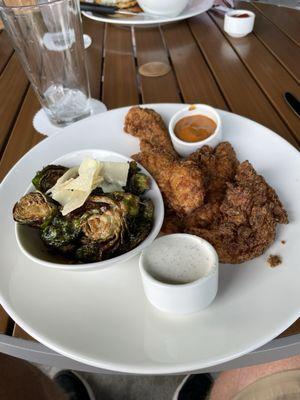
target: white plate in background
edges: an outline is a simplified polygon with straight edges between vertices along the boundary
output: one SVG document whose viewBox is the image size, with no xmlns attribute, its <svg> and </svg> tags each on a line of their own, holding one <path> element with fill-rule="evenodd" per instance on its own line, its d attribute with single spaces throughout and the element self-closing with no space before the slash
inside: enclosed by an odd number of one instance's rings
<svg viewBox="0 0 300 400">
<path fill-rule="evenodd" d="M 127 17 L 103 15 L 103 16 L 94 14 L 90 12 L 83 11 L 82 14 L 91 19 L 101 22 L 105 22 L 114 24 L 134 26 L 151 26 L 175 22 L 189 18 L 205 12 L 209 10 L 212 6 L 214 4 L 214 0 L 191 0 L 187 6 L 181 14 L 175 17 L 166 17 L 154 15 L 143 13 L 138 13 L 134 16 Z M 88 2 L 94 3 L 92 0 Z"/>
</svg>

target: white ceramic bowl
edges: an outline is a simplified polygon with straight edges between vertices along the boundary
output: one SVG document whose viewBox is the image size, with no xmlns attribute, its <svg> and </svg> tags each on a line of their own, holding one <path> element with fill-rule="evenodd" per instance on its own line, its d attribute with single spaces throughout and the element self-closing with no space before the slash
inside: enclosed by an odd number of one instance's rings
<svg viewBox="0 0 300 400">
<path fill-rule="evenodd" d="M 218 271 L 219 267 L 218 256 L 212 245 L 205 240 L 197 236 L 186 234 L 174 234 L 161 237 L 157 239 L 146 249 L 142 253 L 140 257 L 139 266 L 145 293 L 151 304 L 162 311 L 177 314 L 186 314 L 198 312 L 209 306 L 216 296 L 218 288 Z M 183 252 L 189 246 L 188 253 Z M 203 264 L 203 269 L 201 272 L 201 261 Z M 197 257 L 192 258 L 191 254 Z"/>
<path fill-rule="evenodd" d="M 177 112 L 171 119 L 169 123 L 169 131 L 172 142 L 175 149 L 181 156 L 185 157 L 205 145 L 209 145 L 213 147 L 220 143 L 222 139 L 222 124 L 221 119 L 218 112 L 214 108 L 210 106 L 201 104 L 196 104 L 198 105 L 188 106 Z M 210 118 L 215 122 L 217 126 L 215 132 L 211 136 L 204 140 L 196 142 L 187 142 L 183 141 L 176 136 L 174 130 L 176 123 L 181 119 L 185 117 L 199 114 L 206 116 Z"/>
<path fill-rule="evenodd" d="M 163 16 L 168 17 L 175 17 L 179 15 L 184 9 L 187 5 L 190 0 L 138 0 L 138 3 L 144 12 L 151 14 Z"/>
<path fill-rule="evenodd" d="M 224 31 L 229 35 L 235 38 L 240 38 L 245 36 L 252 32 L 254 26 L 255 16 L 253 12 L 246 10 L 242 10 L 241 9 L 237 10 L 230 11 L 225 14 L 224 23 Z M 248 17 L 244 18 L 237 18 L 233 16 L 237 15 L 241 15 L 242 14 L 248 14 Z"/>
<path fill-rule="evenodd" d="M 144 173 L 151 177 L 151 188 L 147 193 L 145 197 L 149 198 L 153 201 L 155 209 L 154 212 L 154 222 L 153 227 L 149 235 L 140 245 L 128 252 L 116 257 L 106 260 L 92 263 L 78 264 L 67 264 L 65 259 L 56 255 L 49 253 L 39 237 L 38 229 L 34 229 L 30 227 L 16 223 L 15 228 L 16 240 L 21 250 L 28 258 L 37 263 L 47 267 L 69 270 L 83 271 L 82 270 L 102 269 L 127 260 L 133 257 L 140 252 L 152 242 L 160 232 L 164 217 L 164 205 L 161 193 L 159 187 L 151 176 L 140 164 L 139 166 Z M 98 160 L 107 161 L 123 162 L 132 161 L 130 158 L 114 152 L 103 150 L 91 149 L 93 150 L 79 150 L 65 155 L 53 161 L 52 164 L 57 164 L 69 167 L 77 166 L 88 156 Z M 31 184 L 25 193 L 28 193 L 36 189 Z M 44 166 L 41 161 L 41 168 Z"/>
</svg>

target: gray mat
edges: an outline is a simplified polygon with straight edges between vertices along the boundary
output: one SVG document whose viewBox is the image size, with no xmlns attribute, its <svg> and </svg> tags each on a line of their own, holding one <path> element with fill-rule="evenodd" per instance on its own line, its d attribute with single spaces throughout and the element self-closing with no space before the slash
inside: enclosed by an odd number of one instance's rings
<svg viewBox="0 0 300 400">
<path fill-rule="evenodd" d="M 129 375 L 131 376 L 113 375 L 101 375 L 85 373 L 80 373 L 89 383 L 94 391 L 97 400 L 172 400 L 173 395 L 177 387 L 181 382 L 185 376 L 137 376 Z"/>
</svg>

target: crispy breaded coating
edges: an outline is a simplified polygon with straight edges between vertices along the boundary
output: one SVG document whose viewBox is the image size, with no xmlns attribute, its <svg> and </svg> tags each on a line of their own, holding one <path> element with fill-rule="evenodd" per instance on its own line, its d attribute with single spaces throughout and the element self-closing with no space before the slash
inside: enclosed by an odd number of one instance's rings
<svg viewBox="0 0 300 400">
<path fill-rule="evenodd" d="M 167 129 L 163 120 L 161 116 L 153 110 L 145 108 L 137 107 L 132 107 L 127 114 L 125 118 L 124 131 L 132 135 L 141 139 L 141 151 L 145 151 L 147 144 L 143 141 L 149 142 L 153 147 L 158 148 L 167 152 L 171 154 L 176 157 L 178 157 L 178 155 L 174 149 Z"/>
<path fill-rule="evenodd" d="M 165 220 L 161 231 L 167 233 L 185 232 L 197 235 L 207 240 L 215 247 L 221 262 L 235 264 L 250 260 L 262 254 L 275 239 L 277 223 L 288 223 L 288 217 L 276 193 L 266 182 L 262 176 L 258 175 L 250 163 L 246 161 L 240 164 L 230 143 L 224 141 L 214 148 L 203 146 L 184 160 L 180 159 L 173 147 L 166 128 L 162 119 L 155 111 L 134 107 L 127 113 L 125 124 L 125 131 L 140 138 L 141 152 L 132 157 L 147 169 L 158 183 L 164 198 L 166 209 Z"/>
<path fill-rule="evenodd" d="M 198 235 L 209 241 L 216 249 L 221 262 L 234 264 L 243 262 L 254 258 L 261 255 L 275 239 L 277 223 L 288 223 L 287 214 L 279 200 L 277 195 L 273 189 L 268 185 L 262 176 L 258 175 L 248 160 L 239 165 L 233 184 L 229 182 L 224 200 L 220 206 L 218 218 L 211 225 L 204 228 L 194 227 L 186 225 L 186 232 Z"/>
<path fill-rule="evenodd" d="M 206 145 L 199 149 L 188 157 L 188 159 L 196 162 L 201 169 L 205 177 L 207 188 L 207 201 L 223 199 L 226 188 L 226 184 L 234 178 L 239 162 L 237 159 L 236 154 L 230 143 L 226 142 L 222 142 L 214 148 Z"/>
<path fill-rule="evenodd" d="M 236 154 L 229 142 L 222 142 L 214 148 L 214 149 L 208 146 L 204 146 L 189 156 L 188 159 L 195 161 L 203 173 L 205 181 L 206 193 L 203 205 L 190 214 L 185 224 L 196 227 L 204 227 L 212 223 L 219 215 L 219 208 L 225 196 L 227 187 L 227 183 L 233 181 L 239 162 L 237 159 Z"/>
<path fill-rule="evenodd" d="M 152 151 L 142 152 L 132 157 L 147 169 L 157 182 L 163 195 L 168 207 L 172 209 L 177 213 L 187 215 L 198 207 L 202 205 L 204 198 L 204 182 L 202 172 L 193 161 L 184 161 L 178 160 L 168 153 L 163 151 L 159 152 L 156 148 Z"/>
</svg>

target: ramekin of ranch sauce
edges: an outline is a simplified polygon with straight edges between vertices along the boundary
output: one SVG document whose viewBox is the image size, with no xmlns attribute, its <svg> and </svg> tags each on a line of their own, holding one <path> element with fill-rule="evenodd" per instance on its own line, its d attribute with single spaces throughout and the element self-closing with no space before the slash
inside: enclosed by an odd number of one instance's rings
<svg viewBox="0 0 300 400">
<path fill-rule="evenodd" d="M 200 311 L 209 306 L 216 296 L 218 288 L 218 269 L 219 267 L 218 256 L 212 245 L 205 240 L 197 236 L 186 234 L 173 234 L 160 237 L 141 253 L 139 265 L 144 289 L 146 296 L 152 305 L 163 311 L 178 314 L 186 314 Z"/>
</svg>

